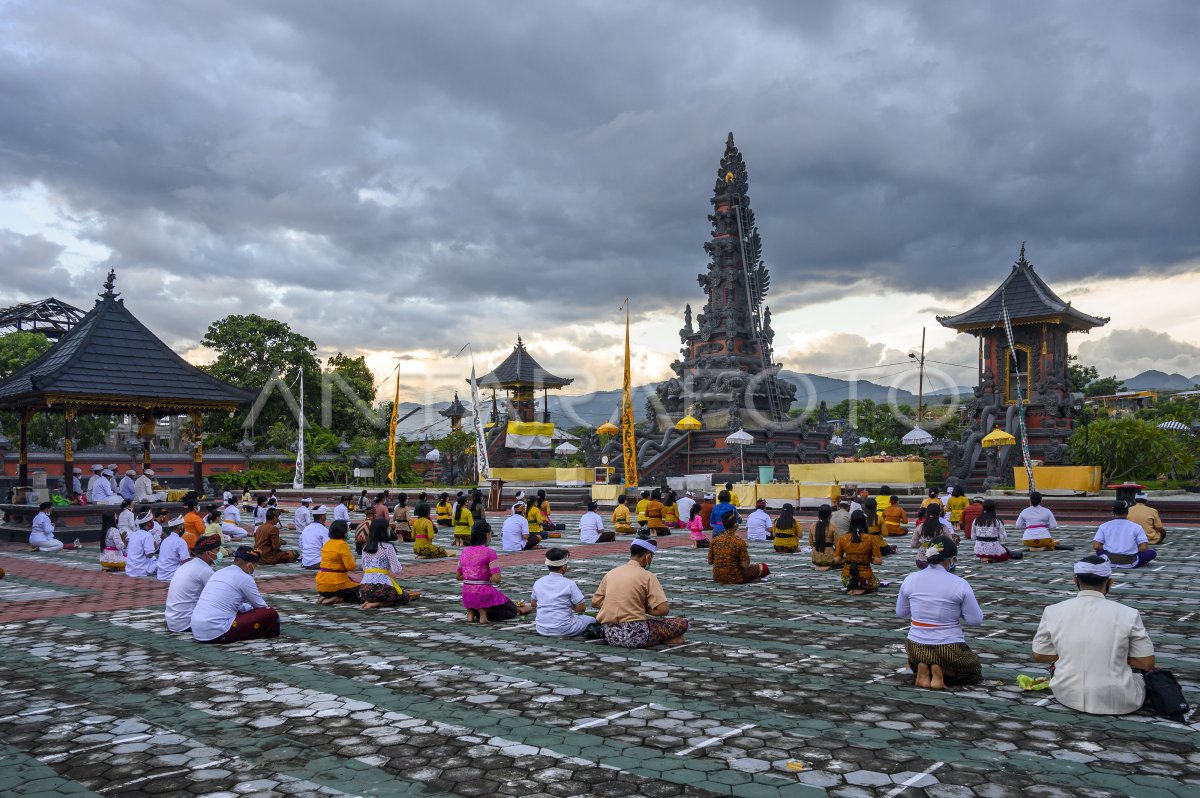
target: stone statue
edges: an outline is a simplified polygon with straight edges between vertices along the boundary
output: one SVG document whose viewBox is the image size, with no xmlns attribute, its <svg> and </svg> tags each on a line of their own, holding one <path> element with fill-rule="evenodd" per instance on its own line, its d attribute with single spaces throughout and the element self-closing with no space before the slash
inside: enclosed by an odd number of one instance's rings
<svg viewBox="0 0 1200 798">
<path fill-rule="evenodd" d="M 729 407 L 727 426 L 728 431 L 733 432 L 742 429 L 743 424 L 741 414 L 740 406 L 735 402 Z"/>
<path fill-rule="evenodd" d="M 819 405 L 818 410 L 818 424 L 824 424 L 828 422 L 828 410 L 826 401 L 822 400 Z"/>
</svg>

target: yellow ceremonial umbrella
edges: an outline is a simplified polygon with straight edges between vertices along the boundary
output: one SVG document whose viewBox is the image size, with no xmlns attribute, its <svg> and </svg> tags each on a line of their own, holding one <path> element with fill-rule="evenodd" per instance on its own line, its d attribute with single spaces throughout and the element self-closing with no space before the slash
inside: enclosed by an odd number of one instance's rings
<svg viewBox="0 0 1200 798">
<path fill-rule="evenodd" d="M 596 428 L 596 433 L 604 435 L 612 435 L 620 432 L 619 428 L 611 422 L 605 422 L 605 423 Z"/>
<path fill-rule="evenodd" d="M 701 429 L 703 425 L 700 421 L 689 414 L 684 416 L 674 425 L 676 429 L 684 432 Z M 690 436 L 688 436 L 686 470 L 690 473 Z"/>
<path fill-rule="evenodd" d="M 982 439 L 981 446 L 986 448 L 1013 445 L 1016 443 L 1016 438 L 1002 429 L 998 427 Z"/>
</svg>

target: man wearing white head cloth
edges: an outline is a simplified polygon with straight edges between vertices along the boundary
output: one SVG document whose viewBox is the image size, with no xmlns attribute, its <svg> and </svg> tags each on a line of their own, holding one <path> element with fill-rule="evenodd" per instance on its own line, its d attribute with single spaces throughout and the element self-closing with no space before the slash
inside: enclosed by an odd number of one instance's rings
<svg viewBox="0 0 1200 798">
<path fill-rule="evenodd" d="M 602 579 L 593 596 L 592 606 L 600 611 L 597 615 L 605 640 L 609 645 L 627 648 L 646 648 L 669 642 L 674 643 L 681 642 L 689 625 L 687 619 L 668 616 L 670 606 L 658 577 L 648 570 L 657 551 L 657 542 L 652 539 L 635 538 L 630 543 L 630 561 L 609 571 Z"/>
<path fill-rule="evenodd" d="M 119 492 L 119 484 L 116 476 L 119 466 L 114 463 L 106 465 L 106 470 L 102 473 L 105 473 L 112 489 L 115 494 Z"/>
<path fill-rule="evenodd" d="M 127 544 L 125 575 L 133 577 L 147 577 L 156 576 L 158 563 L 154 556 L 157 550 L 151 532 L 154 522 L 153 514 L 147 511 L 136 518 L 137 527 L 129 536 Z"/>
<path fill-rule="evenodd" d="M 299 532 L 304 530 L 313 520 L 313 516 L 310 507 L 312 500 L 310 497 L 303 497 L 300 501 L 301 503 L 294 512 L 294 529 Z"/>
<path fill-rule="evenodd" d="M 540 542 L 540 536 L 530 531 L 529 525 L 525 517 L 525 502 L 519 499 L 512 507 L 512 513 L 504 522 L 501 532 L 501 550 L 505 552 L 512 552 L 532 549 L 538 546 Z"/>
<path fill-rule="evenodd" d="M 115 493 L 108 478 L 113 474 L 108 468 L 101 471 L 101 476 L 92 483 L 91 490 L 88 497 L 89 503 L 94 504 L 120 504 L 123 499 L 120 495 Z"/>
<path fill-rule="evenodd" d="M 99 464 L 90 465 L 91 475 L 87 483 L 86 496 L 90 503 L 92 494 L 97 482 L 103 479 L 102 474 L 103 466 Z"/>
<path fill-rule="evenodd" d="M 127 469 L 124 473 L 124 475 L 119 484 L 118 491 L 124 499 L 134 500 L 136 495 L 136 472 L 132 469 Z"/>
<path fill-rule="evenodd" d="M 1154 560 L 1157 552 L 1149 547 L 1148 538 L 1142 526 L 1128 519 L 1128 508 L 1124 501 L 1118 501 L 1113 504 L 1113 519 L 1099 526 L 1094 537 L 1093 546 L 1097 553 L 1106 556 L 1115 568 L 1135 568 L 1143 566 Z"/>
<path fill-rule="evenodd" d="M 139 476 L 135 482 L 135 501 L 147 503 L 166 500 L 166 492 L 154 492 L 152 480 L 154 476 L 154 470 L 145 467 L 141 476 Z"/>
<path fill-rule="evenodd" d="M 1112 582 L 1112 566 L 1106 557 L 1096 554 L 1074 563 L 1074 581 L 1080 592 L 1074 598 L 1046 607 L 1033 640 L 1033 661 L 1055 664 L 1050 686 L 1056 699 L 1067 707 L 1090 714 L 1117 715 L 1133 712 L 1141 708 L 1145 698 L 1145 680 L 1132 669 L 1150 670 L 1155 667 L 1154 649 L 1137 610 L 1107 598 Z"/>
</svg>

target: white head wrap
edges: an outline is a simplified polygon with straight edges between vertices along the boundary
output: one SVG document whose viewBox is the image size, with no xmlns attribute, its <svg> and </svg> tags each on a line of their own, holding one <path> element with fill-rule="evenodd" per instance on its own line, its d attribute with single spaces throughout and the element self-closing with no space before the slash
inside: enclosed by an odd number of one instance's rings
<svg viewBox="0 0 1200 798">
<path fill-rule="evenodd" d="M 310 512 L 314 517 L 327 515 L 327 511 L 324 505 L 319 505 Z"/>
<path fill-rule="evenodd" d="M 153 522 L 153 516 L 151 512 L 146 512 L 136 517 L 136 524 L 139 526 L 149 523 Z"/>
<path fill-rule="evenodd" d="M 634 538 L 630 541 L 632 546 L 636 546 L 652 553 L 657 553 L 657 545 L 655 541 L 651 539 Z"/>
<path fill-rule="evenodd" d="M 1085 561 L 1078 561 L 1074 563 L 1073 569 L 1075 574 L 1085 574 L 1108 578 L 1112 576 L 1112 567 L 1107 557 L 1101 557 L 1105 561 L 1100 564 L 1096 564 Z"/>
<path fill-rule="evenodd" d="M 178 516 L 168 522 L 168 527 L 176 527 L 183 526 L 185 522 L 183 516 Z"/>
</svg>

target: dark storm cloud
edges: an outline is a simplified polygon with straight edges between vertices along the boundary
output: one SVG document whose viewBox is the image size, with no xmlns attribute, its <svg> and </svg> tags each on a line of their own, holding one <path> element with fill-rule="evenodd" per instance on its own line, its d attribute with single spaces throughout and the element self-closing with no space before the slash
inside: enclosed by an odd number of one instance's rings
<svg viewBox="0 0 1200 798">
<path fill-rule="evenodd" d="M 1108 8 L 1101 14 L 1089 3 L 929 4 L 763 3 L 733 15 L 725 3 L 338 4 L 278 1 L 4 5 L 0 22 L 0 190 L 42 186 L 112 258 L 72 284 L 76 300 L 87 301 L 103 268 L 118 268 L 125 289 L 175 341 L 197 341 L 208 322 L 228 312 L 276 312 L 326 348 L 457 349 L 467 332 L 478 345 L 507 345 L 518 329 L 610 320 L 624 296 L 636 296 L 639 315 L 678 314 L 684 303 L 703 304 L 694 276 L 704 268 L 710 194 L 727 130 L 734 130 L 749 166 L 751 191 L 778 302 L 790 306 L 826 299 L 862 279 L 954 297 L 998 280 L 1027 239 L 1031 259 L 1051 281 L 1179 271 L 1200 254 L 1200 111 L 1195 103 L 1200 6 L 1187 2 Z M 12 289 L 32 297 L 50 293 L 43 261 L 2 246 Z"/>
</svg>

